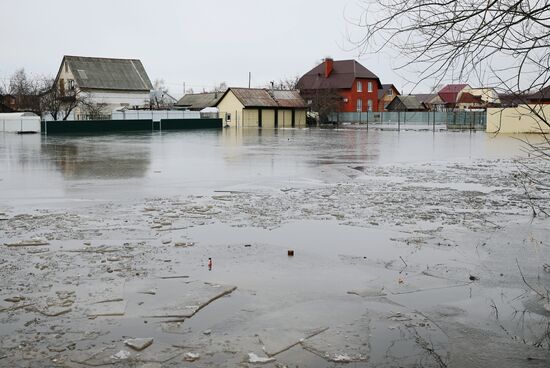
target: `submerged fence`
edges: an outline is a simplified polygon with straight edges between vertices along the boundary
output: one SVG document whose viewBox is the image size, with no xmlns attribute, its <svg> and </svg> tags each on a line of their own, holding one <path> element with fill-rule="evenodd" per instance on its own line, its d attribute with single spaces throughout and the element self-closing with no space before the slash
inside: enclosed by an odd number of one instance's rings
<svg viewBox="0 0 550 368">
<path fill-rule="evenodd" d="M 203 129 L 222 129 L 222 119 L 203 119 L 162 119 L 158 122 L 151 119 L 113 120 L 85 120 L 63 121 L 41 121 L 41 127 L 42 134 L 84 133 L 98 133 L 121 132 L 151 131 L 174 130 Z"/>
<path fill-rule="evenodd" d="M 430 129 L 440 128 L 463 130 L 485 130 L 487 123 L 487 115 L 485 111 L 465 111 L 443 112 L 432 111 L 410 112 L 393 112 L 370 112 L 334 113 L 329 116 L 329 122 L 334 123 L 345 123 L 364 124 L 368 126 L 383 128 L 410 129 Z"/>
</svg>

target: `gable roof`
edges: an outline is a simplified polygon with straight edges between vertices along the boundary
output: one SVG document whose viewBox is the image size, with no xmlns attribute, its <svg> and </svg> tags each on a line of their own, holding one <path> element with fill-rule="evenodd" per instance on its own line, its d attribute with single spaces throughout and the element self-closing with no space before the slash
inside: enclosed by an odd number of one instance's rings
<svg viewBox="0 0 550 368">
<path fill-rule="evenodd" d="M 417 98 L 413 95 L 398 95 L 388 104 L 387 109 L 397 111 L 402 110 L 400 111 L 417 110 L 424 110 L 426 109 L 425 105 L 421 102 L 417 100 Z"/>
<path fill-rule="evenodd" d="M 377 81 L 379 89 L 383 86 L 377 76 L 358 62 L 355 60 L 334 60 L 332 70 L 329 76 L 325 78 L 325 68 L 326 60 L 302 76 L 298 82 L 296 87 L 300 90 L 331 89 L 349 89 L 353 87 L 353 84 L 356 78 L 373 79 Z"/>
<path fill-rule="evenodd" d="M 193 109 L 202 109 L 208 107 L 214 107 L 224 94 L 223 92 L 211 92 L 213 93 L 208 93 L 188 94 L 184 95 L 178 102 L 177 100 L 176 106 L 187 107 Z"/>
<path fill-rule="evenodd" d="M 458 103 L 467 103 L 478 104 L 482 105 L 483 103 L 481 96 L 477 96 L 470 94 L 472 93 L 464 92 L 463 94 L 462 92 L 458 100 Z"/>
<path fill-rule="evenodd" d="M 465 88 L 470 86 L 467 84 L 448 84 L 438 92 L 438 94 L 443 101 L 443 102 L 452 104 L 457 102 L 458 96 L 461 91 Z"/>
<path fill-rule="evenodd" d="M 244 107 L 268 107 L 275 108 L 279 107 L 294 108 L 308 108 L 304 100 L 303 100 L 298 91 L 294 90 L 288 91 L 287 90 L 283 91 L 277 90 L 272 92 L 266 89 L 252 88 L 237 88 L 231 87 L 221 97 L 216 104 L 216 107 L 226 95 L 231 91 Z"/>
<path fill-rule="evenodd" d="M 151 82 L 140 60 L 134 59 L 122 59 L 93 57 L 71 56 L 64 56 L 56 80 L 58 79 L 64 64 L 67 63 L 75 79 L 77 86 L 81 89 L 121 90 L 130 91 L 149 91 L 153 89 Z"/>
<path fill-rule="evenodd" d="M 381 99 L 387 92 L 388 91 L 393 88 L 394 89 L 397 91 L 397 94 L 400 94 L 396 87 L 392 84 L 382 84 L 380 89 L 378 91 L 378 99 Z"/>
<path fill-rule="evenodd" d="M 413 96 L 420 102 L 425 104 L 428 103 L 433 103 L 432 100 L 434 100 L 437 96 L 438 98 L 438 94 L 414 94 L 411 96 Z"/>
</svg>

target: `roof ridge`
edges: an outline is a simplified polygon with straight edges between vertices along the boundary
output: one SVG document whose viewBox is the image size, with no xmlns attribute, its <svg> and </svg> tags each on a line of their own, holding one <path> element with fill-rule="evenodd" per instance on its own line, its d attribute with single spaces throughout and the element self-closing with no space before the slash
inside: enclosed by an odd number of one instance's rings
<svg viewBox="0 0 550 368">
<path fill-rule="evenodd" d="M 92 59 L 111 60 L 116 60 L 133 61 L 137 61 L 141 62 L 141 60 L 140 59 L 128 58 L 118 58 L 106 57 L 90 56 L 70 55 L 64 55 L 64 58 L 79 58 Z"/>
</svg>

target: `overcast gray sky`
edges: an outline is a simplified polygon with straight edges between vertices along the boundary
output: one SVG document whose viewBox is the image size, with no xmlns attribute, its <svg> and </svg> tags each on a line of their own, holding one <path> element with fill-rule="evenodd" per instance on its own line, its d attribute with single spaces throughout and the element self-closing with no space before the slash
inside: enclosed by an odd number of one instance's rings
<svg viewBox="0 0 550 368">
<path fill-rule="evenodd" d="M 196 92 L 224 81 L 230 86 L 247 86 L 248 72 L 252 72 L 252 86 L 262 86 L 269 82 L 305 73 L 327 55 L 337 59 L 356 58 L 357 52 L 346 50 L 352 47 L 347 41 L 345 29 L 350 27 L 344 16 L 352 17 L 357 11 L 356 0 L 279 0 L 275 1 L 251 0 L 156 0 L 95 0 L 91 1 L 55 0 L 0 0 L 3 10 L 0 14 L 0 32 L 3 36 L 0 48 L 0 76 L 4 81 L 17 69 L 23 67 L 30 73 L 41 75 L 55 75 L 63 55 L 72 55 L 129 58 L 136 58 L 142 61 L 151 79 L 163 78 L 172 93 L 177 96 L 182 94 L 183 82 Z M 399 74 L 391 69 L 396 64 L 384 54 L 359 57 L 362 64 L 379 76 L 383 83 L 392 83 L 409 93 L 411 88 Z M 427 81 L 416 93 L 431 87 Z"/>
</svg>

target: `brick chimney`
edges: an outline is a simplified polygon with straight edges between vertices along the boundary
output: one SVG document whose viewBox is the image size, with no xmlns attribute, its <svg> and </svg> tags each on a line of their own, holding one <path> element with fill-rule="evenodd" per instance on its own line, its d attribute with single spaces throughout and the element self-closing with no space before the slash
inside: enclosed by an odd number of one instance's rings
<svg viewBox="0 0 550 368">
<path fill-rule="evenodd" d="M 333 68 L 333 59 L 331 58 L 326 58 L 325 61 L 325 78 L 328 78 L 332 72 Z"/>
</svg>

